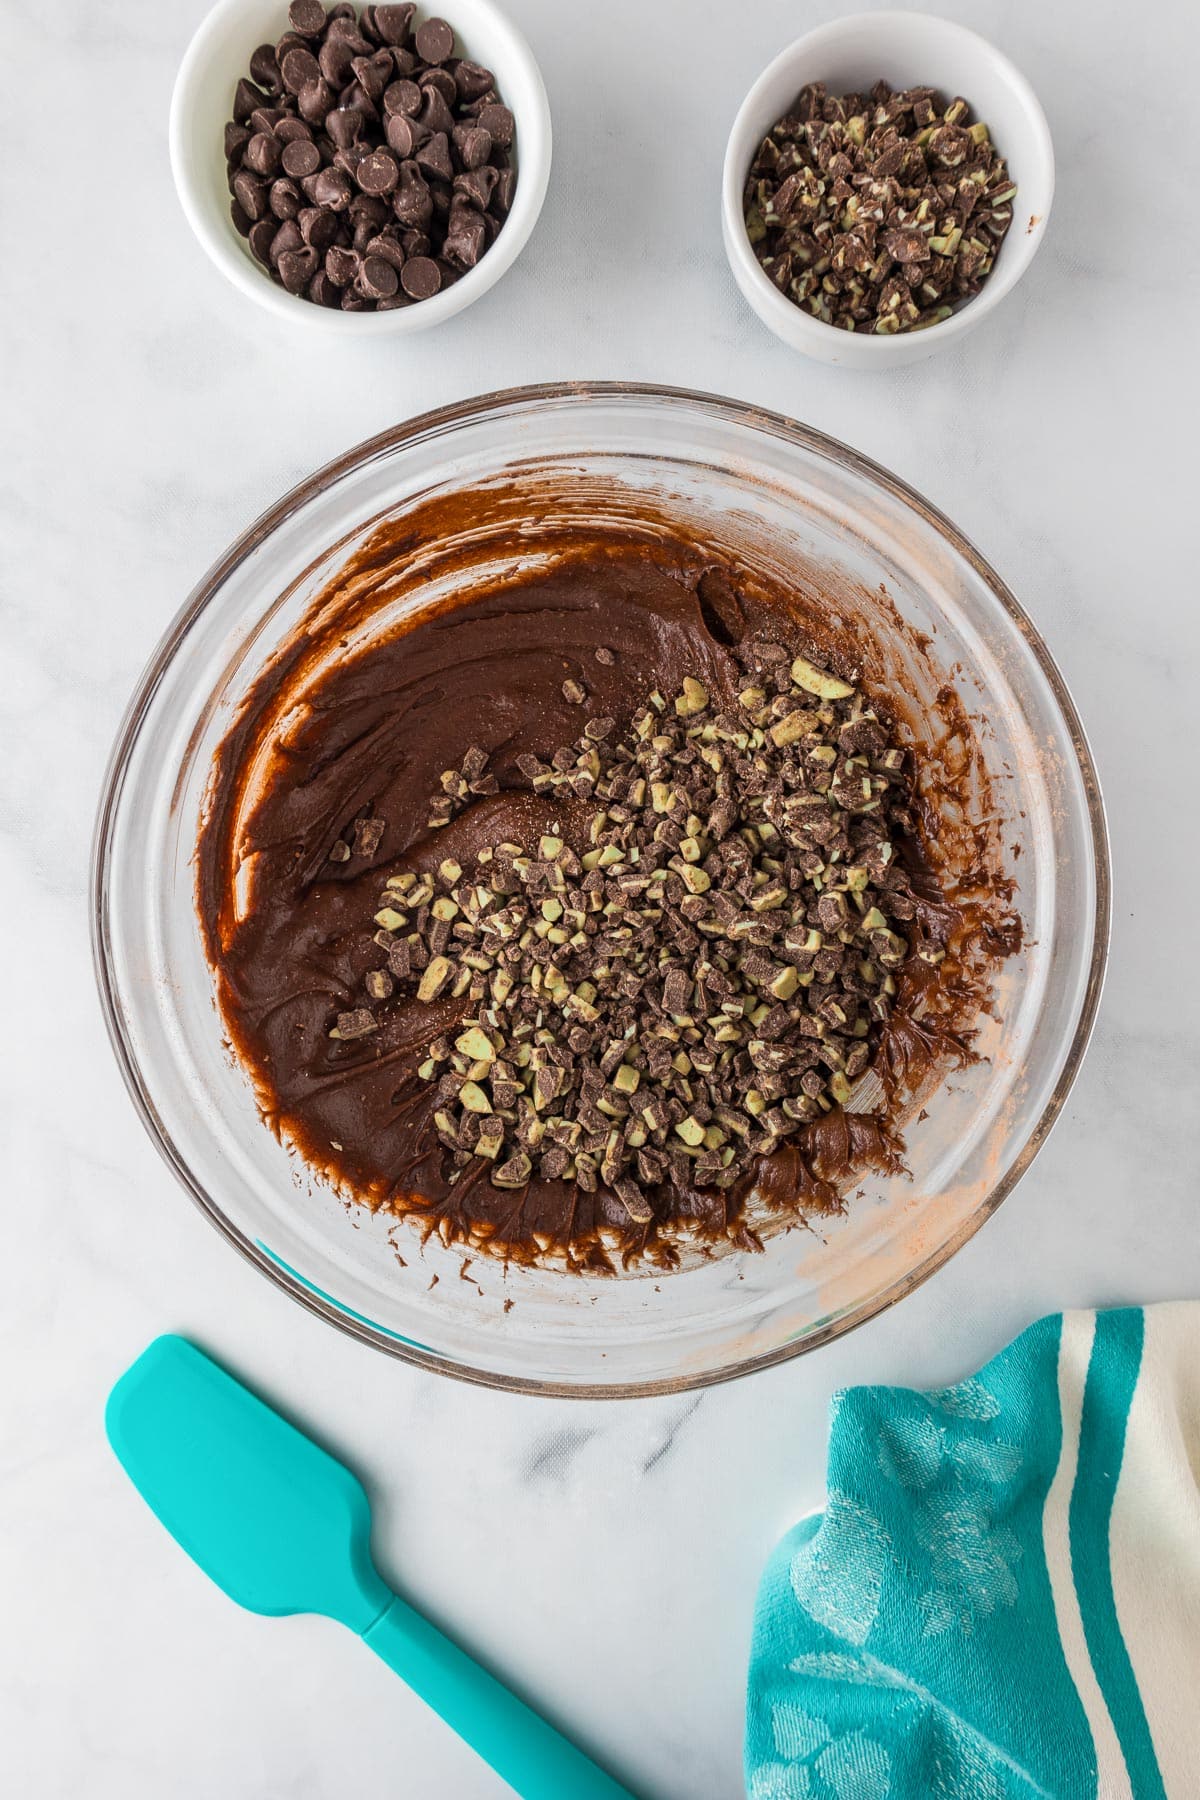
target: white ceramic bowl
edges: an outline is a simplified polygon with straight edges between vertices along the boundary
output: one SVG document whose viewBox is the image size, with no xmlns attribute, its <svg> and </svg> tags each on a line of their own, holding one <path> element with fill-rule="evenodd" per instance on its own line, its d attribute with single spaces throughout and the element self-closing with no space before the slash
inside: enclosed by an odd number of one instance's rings
<svg viewBox="0 0 1200 1800">
<path fill-rule="evenodd" d="M 518 177 L 512 208 L 499 235 L 473 270 L 433 298 L 390 311 L 346 314 L 289 294 L 268 277 L 231 221 L 222 132 L 232 113 L 234 89 L 257 45 L 277 40 L 288 28 L 287 0 L 220 0 L 197 30 L 183 59 L 173 92 L 169 131 L 172 170 L 181 205 L 196 237 L 215 264 L 239 290 L 278 316 L 331 332 L 360 336 L 409 334 L 434 326 L 464 309 L 493 286 L 516 259 L 532 232 L 544 201 L 551 161 L 551 121 L 546 93 L 538 66 L 525 39 L 491 0 L 455 0 L 446 8 L 456 36 L 456 51 L 493 70 L 501 98 L 515 115 Z M 422 15 L 438 9 L 425 6 Z"/>
<path fill-rule="evenodd" d="M 991 314 L 1026 271 L 1044 236 L 1054 190 L 1054 160 L 1049 130 L 1039 102 L 1026 79 L 1005 56 L 973 32 L 950 20 L 909 11 L 880 11 L 832 21 L 799 38 L 777 56 L 752 87 L 736 117 L 727 146 L 722 187 L 723 234 L 727 255 L 741 292 L 765 324 L 783 341 L 812 358 L 851 367 L 882 369 L 920 360 L 962 338 Z M 788 110 L 803 85 L 824 80 L 832 93 L 866 91 L 881 77 L 896 87 L 932 85 L 948 97 L 963 95 L 976 118 L 985 121 L 1018 186 L 1013 223 L 982 291 L 945 321 L 918 331 L 882 336 L 852 332 L 818 321 L 784 296 L 761 269 L 745 231 L 742 194 L 751 161 L 766 132 Z"/>
</svg>

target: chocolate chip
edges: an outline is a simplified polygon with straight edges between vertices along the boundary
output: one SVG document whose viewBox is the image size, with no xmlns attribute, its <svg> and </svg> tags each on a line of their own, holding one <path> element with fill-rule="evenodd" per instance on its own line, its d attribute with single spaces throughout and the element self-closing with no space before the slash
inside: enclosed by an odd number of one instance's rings
<svg viewBox="0 0 1200 1800">
<path fill-rule="evenodd" d="M 265 217 L 255 222 L 251 227 L 248 236 L 250 247 L 257 260 L 264 264 L 269 264 L 271 246 L 279 228 L 276 220 L 272 217 Z"/>
<path fill-rule="evenodd" d="M 277 267 L 283 255 L 303 248 L 303 239 L 298 225 L 293 219 L 273 228 L 269 257 L 270 264 Z"/>
<path fill-rule="evenodd" d="M 449 68 L 439 67 L 418 67 L 413 76 L 424 93 L 434 91 L 453 109 L 459 105 L 459 97 L 453 75 Z"/>
<path fill-rule="evenodd" d="M 421 88 L 415 83 L 409 80 L 396 80 L 384 90 L 382 105 L 385 115 L 392 116 L 398 113 L 415 118 L 420 112 L 424 97 Z"/>
<path fill-rule="evenodd" d="M 264 44 L 255 49 L 250 58 L 249 71 L 252 81 L 271 95 L 278 95 L 282 90 L 283 83 L 278 64 L 275 47 L 270 44 Z"/>
<path fill-rule="evenodd" d="M 321 207 L 305 207 L 299 212 L 297 219 L 304 241 L 323 254 L 335 241 L 338 230 L 337 216 Z"/>
<path fill-rule="evenodd" d="M 336 148 L 345 149 L 357 144 L 363 133 L 366 121 L 363 113 L 357 109 L 338 107 L 329 112 L 324 122 L 326 132 Z"/>
<path fill-rule="evenodd" d="M 296 217 L 303 206 L 303 199 L 300 190 L 290 178 L 282 177 L 272 183 L 269 194 L 270 211 L 279 219 L 284 220 Z"/>
<path fill-rule="evenodd" d="M 418 123 L 429 135 L 440 134 L 448 137 L 454 128 L 454 119 L 449 107 L 440 92 L 432 88 L 424 88 L 422 106 L 417 118 Z"/>
<path fill-rule="evenodd" d="M 474 267 L 485 248 L 485 229 L 482 214 L 467 204 L 452 208 L 444 248 L 445 258 L 465 270 Z"/>
<path fill-rule="evenodd" d="M 357 223 L 366 221 L 376 232 L 391 222 L 391 214 L 388 201 L 384 198 L 360 192 L 352 199 L 349 210 L 352 219 Z"/>
<path fill-rule="evenodd" d="M 323 77 L 315 81 L 306 83 L 300 91 L 297 104 L 301 117 L 308 123 L 315 126 L 321 125 L 332 105 L 334 96 L 332 87 Z"/>
<path fill-rule="evenodd" d="M 326 40 L 345 40 L 353 42 L 356 48 L 356 53 L 369 53 L 371 48 L 370 42 L 360 29 L 357 15 L 352 7 L 347 10 L 335 8 L 331 11 Z"/>
<path fill-rule="evenodd" d="M 335 309 L 340 306 L 340 294 L 336 287 L 331 283 L 323 269 L 318 269 L 307 289 L 307 297 L 316 304 Z"/>
<path fill-rule="evenodd" d="M 505 149 L 510 148 L 514 142 L 515 130 L 514 116 L 509 108 L 501 104 L 492 102 L 482 107 L 476 115 L 477 123 L 480 127 L 488 131 L 495 146 Z"/>
<path fill-rule="evenodd" d="M 360 261 L 358 254 L 349 247 L 334 245 L 327 250 L 324 265 L 325 271 L 330 281 L 339 289 L 349 286 L 356 280 Z"/>
<path fill-rule="evenodd" d="M 468 171 L 479 169 L 488 162 L 493 147 L 490 133 L 484 128 L 477 125 L 458 125 L 453 130 L 453 141 L 462 169 Z"/>
<path fill-rule="evenodd" d="M 288 292 L 297 295 L 303 293 L 318 268 L 318 252 L 309 245 L 300 249 L 289 252 L 278 259 L 277 267 L 282 284 Z"/>
<path fill-rule="evenodd" d="M 224 128 L 224 150 L 227 161 L 237 166 L 245 149 L 251 138 L 252 134 L 248 126 L 230 120 Z"/>
<path fill-rule="evenodd" d="M 362 52 L 354 43 L 344 38 L 330 35 L 322 45 L 318 54 L 318 62 L 322 76 L 334 88 L 340 90 L 350 81 L 353 62 Z"/>
<path fill-rule="evenodd" d="M 288 51 L 279 65 L 284 85 L 290 93 L 299 96 L 303 88 L 311 84 L 317 84 L 321 79 L 322 72 L 317 59 L 308 48 L 296 48 Z"/>
<path fill-rule="evenodd" d="M 247 121 L 255 110 L 267 103 L 267 96 L 251 82 L 243 78 L 236 85 L 233 107 L 233 117 L 236 122 L 243 123 Z"/>
<path fill-rule="evenodd" d="M 394 113 L 386 120 L 386 139 L 388 145 L 402 161 L 411 157 L 416 147 L 417 137 L 411 120 L 402 113 Z"/>
<path fill-rule="evenodd" d="M 294 179 L 299 179 L 313 174 L 319 169 L 321 160 L 320 153 L 315 143 L 310 140 L 298 139 L 285 145 L 282 154 L 282 166 L 286 175 Z"/>
<path fill-rule="evenodd" d="M 377 5 L 372 9 L 374 25 L 383 43 L 394 46 L 402 46 L 407 44 L 411 30 L 412 20 L 416 11 L 415 3 L 398 5 Z"/>
<path fill-rule="evenodd" d="M 462 59 L 456 64 L 453 74 L 458 97 L 465 103 L 471 103 L 490 93 L 495 85 L 493 73 L 484 67 L 467 59 Z"/>
<path fill-rule="evenodd" d="M 364 192 L 371 195 L 388 195 L 396 188 L 399 177 L 399 165 L 394 155 L 388 149 L 380 149 L 365 157 L 359 164 L 356 171 L 356 179 Z"/>
<path fill-rule="evenodd" d="M 273 134 L 277 125 L 285 115 L 278 108 L 262 106 L 255 109 L 248 120 L 252 136 L 261 133 L 269 136 Z"/>
<path fill-rule="evenodd" d="M 384 231 L 378 232 L 368 239 L 364 247 L 364 254 L 384 259 L 399 273 L 405 260 L 405 254 L 394 227 L 388 226 Z"/>
<path fill-rule="evenodd" d="M 319 0 L 291 0 L 288 13 L 289 20 L 294 31 L 305 36 L 317 36 L 325 26 L 327 21 L 324 7 Z"/>
<path fill-rule="evenodd" d="M 447 137 L 443 131 L 435 134 L 416 151 L 414 159 L 418 168 L 426 174 L 447 181 L 452 178 L 453 170 Z"/>
<path fill-rule="evenodd" d="M 348 177 L 339 169 L 326 168 L 304 182 L 305 191 L 316 205 L 335 211 L 342 211 L 349 205 L 353 191 Z"/>
<path fill-rule="evenodd" d="M 422 229 L 430 223 L 433 207 L 429 188 L 415 162 L 405 162 L 401 164 L 399 185 L 393 199 L 393 209 L 398 220 L 405 225 Z"/>
<path fill-rule="evenodd" d="M 401 277 L 392 263 L 377 255 L 368 255 L 363 259 L 358 278 L 362 290 L 368 297 L 376 299 L 391 297 L 397 292 Z"/>
<path fill-rule="evenodd" d="M 387 49 L 376 52 L 372 57 L 356 57 L 351 65 L 359 85 L 374 105 L 378 106 L 393 76 L 393 62 Z"/>
<path fill-rule="evenodd" d="M 241 170 L 233 177 L 232 186 L 233 195 L 248 220 L 255 221 L 261 218 L 267 210 L 267 188 L 265 183 L 249 171 Z"/>
<path fill-rule="evenodd" d="M 361 84 L 355 78 L 341 89 L 338 99 L 339 107 L 343 109 L 353 109 L 362 113 L 368 127 L 375 127 L 379 117 L 379 109 Z"/>
<path fill-rule="evenodd" d="M 491 211 L 503 217 L 509 212 L 516 185 L 516 171 L 510 168 L 497 170 L 497 180 L 490 206 Z"/>
<path fill-rule="evenodd" d="M 442 284 L 442 278 L 437 262 L 427 257 L 416 256 L 406 260 L 400 276 L 404 292 L 413 300 L 428 299 L 438 292 Z"/>
<path fill-rule="evenodd" d="M 454 52 L 454 33 L 450 25 L 443 19 L 435 17 L 423 22 L 417 29 L 415 35 L 416 52 L 429 64 L 439 64 L 445 62 Z"/>
<path fill-rule="evenodd" d="M 274 135 L 282 145 L 298 141 L 311 142 L 313 138 L 312 131 L 308 124 L 296 117 L 286 115 L 274 126 Z"/>
<path fill-rule="evenodd" d="M 456 198 L 460 198 L 483 213 L 490 202 L 499 173 L 487 166 L 472 169 L 454 177 L 453 191 Z M 484 219 L 480 218 L 480 231 L 485 229 Z"/>
</svg>

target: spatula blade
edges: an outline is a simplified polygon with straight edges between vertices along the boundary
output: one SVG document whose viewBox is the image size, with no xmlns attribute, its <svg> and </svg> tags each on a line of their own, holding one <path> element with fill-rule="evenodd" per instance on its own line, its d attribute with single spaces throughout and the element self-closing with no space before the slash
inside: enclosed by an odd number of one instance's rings
<svg viewBox="0 0 1200 1800">
<path fill-rule="evenodd" d="M 183 1338 L 169 1334 L 156 1339 L 114 1386 L 106 1408 L 105 1425 L 111 1446 L 139 1492 L 178 1543 L 226 1594 L 247 1609 L 269 1616 L 312 1611 L 336 1618 L 361 1634 L 388 1604 L 392 1596 L 370 1562 L 370 1507 L 360 1482 L 347 1469 Z"/>
</svg>

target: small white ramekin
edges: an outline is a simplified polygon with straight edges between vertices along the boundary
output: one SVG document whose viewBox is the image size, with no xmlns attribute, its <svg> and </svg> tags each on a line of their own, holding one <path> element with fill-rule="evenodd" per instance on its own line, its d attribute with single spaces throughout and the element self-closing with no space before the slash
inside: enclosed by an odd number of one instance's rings
<svg viewBox="0 0 1200 1800">
<path fill-rule="evenodd" d="M 379 312 L 343 313 L 286 292 L 263 270 L 232 223 L 223 144 L 223 127 L 232 114 L 234 90 L 258 44 L 275 41 L 288 27 L 287 0 L 220 0 L 196 31 L 181 64 L 172 98 L 169 133 L 172 170 L 181 205 L 195 235 L 214 263 L 241 292 L 282 318 L 331 332 L 357 336 L 410 334 L 434 326 L 464 309 L 488 290 L 514 262 L 533 231 L 544 200 L 551 163 L 551 122 L 547 97 L 539 69 L 526 40 L 491 0 L 455 0 L 446 9 L 456 37 L 456 51 L 493 70 L 500 96 L 515 116 L 518 177 L 512 207 L 500 233 L 476 266 L 439 294 L 410 306 Z"/>
<path fill-rule="evenodd" d="M 799 38 L 777 56 L 754 84 L 737 114 L 727 146 L 722 185 L 722 220 L 725 248 L 738 286 L 758 316 L 782 340 L 810 357 L 847 367 L 884 369 L 920 360 L 962 338 L 992 313 L 1026 271 L 1043 238 L 1054 192 L 1054 158 L 1049 130 L 1041 107 L 1027 80 L 1005 56 L 973 32 L 950 20 L 910 11 L 878 11 L 832 21 Z M 787 112 L 803 85 L 824 80 L 832 93 L 866 91 L 881 78 L 896 88 L 931 85 L 949 98 L 960 94 L 969 102 L 974 117 L 985 121 L 1018 186 L 1013 223 L 981 292 L 943 322 L 914 332 L 880 335 L 851 332 L 817 320 L 781 293 L 761 269 L 743 224 L 743 187 L 755 152 L 770 127 Z"/>
</svg>

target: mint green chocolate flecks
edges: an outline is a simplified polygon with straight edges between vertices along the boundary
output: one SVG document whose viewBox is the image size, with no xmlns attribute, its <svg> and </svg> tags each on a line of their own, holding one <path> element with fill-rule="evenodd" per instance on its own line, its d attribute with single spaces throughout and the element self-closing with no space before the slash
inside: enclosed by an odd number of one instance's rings
<svg viewBox="0 0 1200 1800">
<path fill-rule="evenodd" d="M 1194 1794 L 1187 1771 L 1200 1768 L 1194 1687 L 1200 1663 L 1194 1620 L 1200 1611 L 1200 1305 L 1106 1313 L 1072 1313 L 1041 1320 L 968 1381 L 934 1393 L 888 1388 L 849 1389 L 834 1400 L 825 1510 L 801 1522 L 776 1549 L 760 1587 L 751 1660 L 745 1744 L 749 1800 L 1093 1800 L 1116 1793 L 1143 1800 Z M 1179 1560 L 1191 1519 L 1192 1555 Z"/>
<path fill-rule="evenodd" d="M 106 1408 L 106 1426 L 113 1449 L 138 1490 L 178 1543 L 233 1600 L 264 1615 L 318 1612 L 349 1626 L 526 1800 L 631 1800 L 621 1787 L 470 1657 L 390 1591 L 371 1561 L 369 1505 L 361 1483 L 346 1468 L 185 1340 L 169 1335 L 156 1340 L 115 1385 Z"/>
</svg>

